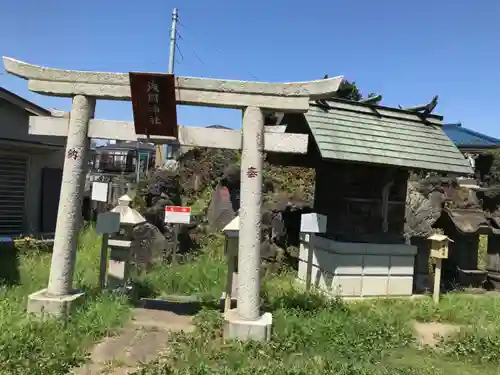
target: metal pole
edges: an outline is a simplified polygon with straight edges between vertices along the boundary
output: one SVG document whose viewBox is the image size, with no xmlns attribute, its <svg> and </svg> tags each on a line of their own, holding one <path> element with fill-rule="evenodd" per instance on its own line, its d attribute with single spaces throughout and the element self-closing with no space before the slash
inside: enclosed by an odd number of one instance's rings
<svg viewBox="0 0 500 375">
<path fill-rule="evenodd" d="M 139 183 L 140 179 L 140 157 L 139 146 L 139 142 L 137 142 L 136 149 L 136 188 Z"/>
<path fill-rule="evenodd" d="M 178 14 L 178 9 L 174 7 L 172 14 L 172 23 L 170 35 L 170 49 L 168 71 L 169 74 L 173 74 L 174 72 L 175 55 L 176 41 L 177 32 L 176 30 L 177 26 Z M 156 151 L 155 166 L 160 167 L 164 164 L 167 153 L 167 145 L 156 145 Z"/>
</svg>

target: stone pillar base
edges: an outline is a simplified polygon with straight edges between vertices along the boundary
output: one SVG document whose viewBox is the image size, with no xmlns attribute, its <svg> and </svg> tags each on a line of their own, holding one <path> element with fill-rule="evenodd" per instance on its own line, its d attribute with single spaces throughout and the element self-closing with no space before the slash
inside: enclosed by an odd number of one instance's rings
<svg viewBox="0 0 500 375">
<path fill-rule="evenodd" d="M 76 291 L 69 295 L 59 296 L 51 296 L 47 294 L 47 289 L 43 289 L 28 296 L 27 310 L 28 314 L 33 314 L 39 317 L 47 316 L 56 317 L 66 317 L 70 315 L 78 304 L 83 301 L 84 292 Z"/>
<path fill-rule="evenodd" d="M 248 340 L 265 341 L 269 341 L 271 337 L 272 319 L 272 313 L 265 313 L 256 320 L 252 321 L 242 320 L 238 315 L 236 309 L 232 309 L 224 314 L 224 339 L 233 340 L 250 341 Z"/>
</svg>

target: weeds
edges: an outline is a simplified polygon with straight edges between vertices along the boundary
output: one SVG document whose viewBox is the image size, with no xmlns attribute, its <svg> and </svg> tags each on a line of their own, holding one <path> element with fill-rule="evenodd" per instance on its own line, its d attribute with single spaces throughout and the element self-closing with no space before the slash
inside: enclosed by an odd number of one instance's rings
<svg viewBox="0 0 500 375">
<path fill-rule="evenodd" d="M 221 236 L 208 236 L 202 245 L 204 250 L 199 254 L 191 258 L 187 258 L 179 264 L 159 264 L 136 278 L 134 282 L 150 296 L 165 297 L 169 295 L 194 295 L 202 299 L 209 300 L 218 300 L 224 288 L 225 277 L 227 268 L 225 259 L 222 251 L 223 247 L 223 240 Z"/>
<path fill-rule="evenodd" d="M 465 325 L 481 323 L 492 325 L 500 319 L 495 316 L 499 300 L 493 297 L 471 297 L 461 294 L 452 294 L 444 297 L 438 307 L 429 298 L 410 300 L 370 300 L 352 303 L 346 303 L 336 299 L 328 299 L 322 294 L 313 292 L 307 293 L 296 286 L 290 274 L 277 275 L 264 278 L 262 287 L 263 309 L 273 311 L 273 336 L 271 341 L 263 343 L 257 342 L 241 343 L 224 341 L 222 337 L 223 325 L 221 314 L 217 311 L 204 309 L 196 317 L 197 330 L 195 334 L 176 333 L 169 340 L 169 352 L 137 373 L 144 375 L 171 374 L 179 375 L 196 374 L 235 374 L 239 375 L 256 374 L 325 374 L 422 375 L 455 373 L 460 374 L 497 374 L 497 366 L 500 362 L 495 348 L 500 344 L 499 336 L 488 331 L 478 334 L 473 330 L 449 338 L 433 350 L 417 348 L 412 325 L 413 321 L 441 321 Z M 478 353 L 489 353 L 481 357 Z"/>
<path fill-rule="evenodd" d="M 99 238 L 95 236 L 94 231 L 90 229 L 81 234 L 75 279 L 76 287 L 85 289 L 87 293 L 86 303 L 67 321 L 47 319 L 41 322 L 27 316 L 26 311 L 27 298 L 29 294 L 46 287 L 50 268 L 50 253 L 37 248 L 21 249 L 17 254 L 20 279 L 18 285 L 0 286 L 0 374 L 7 374 L 39 375 L 44 374 L 65 374 L 73 367 L 85 360 L 89 346 L 95 341 L 108 334 L 128 317 L 129 308 L 124 300 L 116 296 L 100 295 L 93 289 L 97 286 L 99 257 Z"/>
<path fill-rule="evenodd" d="M 273 312 L 273 336 L 271 341 L 241 343 L 223 340 L 223 317 L 217 309 L 203 308 L 195 318 L 197 330 L 194 334 L 176 333 L 169 336 L 169 351 L 136 373 L 144 375 L 230 374 L 235 375 L 283 374 L 288 375 L 316 374 L 369 375 L 492 374 L 498 374 L 500 338 L 500 298 L 469 296 L 458 293 L 447 294 L 437 306 L 428 297 L 412 300 L 370 300 L 352 303 L 327 298 L 321 293 L 304 291 L 296 285 L 294 273 L 283 272 L 264 276 L 262 283 L 262 310 Z M 64 374 L 84 360 L 90 345 L 122 324 L 127 317 L 129 306 L 120 297 L 97 293 L 94 288 L 97 284 L 99 240 L 90 230 L 82 234 L 75 277 L 76 286 L 87 290 L 87 301 L 68 322 L 50 320 L 42 324 L 25 316 L 26 295 L 46 286 L 51 254 L 33 249 L 22 253 L 18 261 L 20 268 L 18 285 L 0 287 L 0 374 Z M 224 288 L 226 266 L 220 237 L 213 236 L 206 239 L 201 253 L 176 265 L 160 265 L 136 277 L 135 282 L 147 296 L 164 296 L 172 294 L 194 295 L 210 301 L 217 301 Z M 413 321 L 454 323 L 463 327 L 460 332 L 445 339 L 434 349 L 419 349 L 414 340 Z"/>
</svg>

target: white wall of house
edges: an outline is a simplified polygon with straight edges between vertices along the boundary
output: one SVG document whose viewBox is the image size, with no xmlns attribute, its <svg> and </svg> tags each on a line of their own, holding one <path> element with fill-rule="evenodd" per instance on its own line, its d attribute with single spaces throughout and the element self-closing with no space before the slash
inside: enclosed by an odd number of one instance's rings
<svg viewBox="0 0 500 375">
<path fill-rule="evenodd" d="M 44 198 L 42 194 L 42 168 L 53 168 L 62 169 L 64 161 L 65 139 L 60 137 L 53 137 L 33 136 L 29 134 L 29 116 L 35 115 L 20 107 L 0 98 L 0 235 L 17 235 L 21 229 L 22 234 L 39 233 L 41 224 L 41 209 Z M 59 194 L 58 190 L 50 194 Z"/>
</svg>

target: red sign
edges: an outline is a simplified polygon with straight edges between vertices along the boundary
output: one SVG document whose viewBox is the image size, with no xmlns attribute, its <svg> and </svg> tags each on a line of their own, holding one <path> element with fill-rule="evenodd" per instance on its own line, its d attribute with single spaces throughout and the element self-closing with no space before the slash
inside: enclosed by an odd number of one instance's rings
<svg viewBox="0 0 500 375">
<path fill-rule="evenodd" d="M 165 223 L 184 224 L 190 224 L 191 209 L 190 207 L 174 206 L 165 206 Z"/>
<path fill-rule="evenodd" d="M 135 128 L 136 134 L 140 134 L 173 137 L 178 138 L 178 132 L 176 108 L 175 87 L 175 77 L 171 74 L 133 73 L 129 73 L 133 111 Z"/>
<path fill-rule="evenodd" d="M 190 207 L 174 206 L 166 206 L 165 209 L 166 212 L 186 213 L 190 213 L 191 212 L 191 208 Z"/>
</svg>

